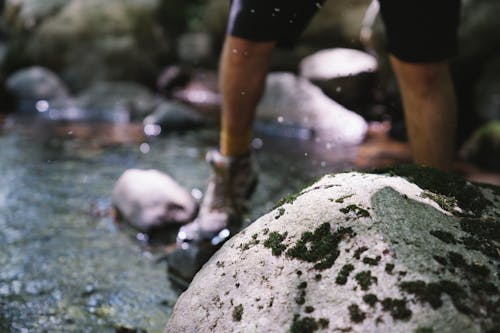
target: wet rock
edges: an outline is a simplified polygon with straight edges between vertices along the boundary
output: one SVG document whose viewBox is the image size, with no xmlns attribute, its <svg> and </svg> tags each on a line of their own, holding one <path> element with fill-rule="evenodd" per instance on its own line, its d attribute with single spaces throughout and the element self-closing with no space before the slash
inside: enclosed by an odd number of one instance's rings
<svg viewBox="0 0 500 333">
<path fill-rule="evenodd" d="M 155 17 L 159 1 L 155 0 L 112 0 L 108 1 L 90 0 L 72 0 L 55 15 L 48 18 L 41 23 L 29 37 L 24 53 L 30 59 L 58 71 L 73 90 L 78 90 L 88 87 L 92 82 L 107 80 L 126 80 L 144 82 L 153 82 L 158 71 L 157 64 L 169 49 L 168 42 L 163 35 Z"/>
<path fill-rule="evenodd" d="M 22 112 L 34 112 L 42 110 L 46 111 L 48 108 L 47 103 L 53 103 L 61 105 L 66 103 L 70 96 L 67 87 L 57 75 L 48 69 L 42 67 L 36 66 L 17 71 L 7 78 L 6 85 L 7 90 L 17 98 L 18 104 L 18 110 Z"/>
<path fill-rule="evenodd" d="M 131 169 L 124 172 L 117 182 L 113 190 L 112 198 L 112 202 L 118 213 L 119 219 L 125 221 L 138 230 L 144 232 L 148 232 L 156 228 L 165 227 L 169 225 L 186 223 L 192 220 L 197 211 L 197 203 L 189 193 L 169 176 L 156 170 L 145 170 Z"/>
<path fill-rule="evenodd" d="M 461 150 L 462 157 L 468 161 L 472 162 L 483 168 L 498 172 L 500 172 L 500 121 L 493 121 L 483 126 L 474 132 L 470 139 L 466 141 L 466 142 Z"/>
<path fill-rule="evenodd" d="M 377 68 L 377 63 L 375 57 L 364 52 L 352 49 L 336 48 L 317 52 L 303 59 L 300 65 L 300 75 L 310 80 L 317 85 L 330 97 L 348 107 L 353 107 L 365 104 L 370 97 L 372 85 L 373 85 Z"/>
<path fill-rule="evenodd" d="M 145 126 L 152 125 L 157 125 L 161 127 L 163 131 L 171 131 L 193 129 L 204 125 L 207 123 L 207 119 L 202 116 L 195 110 L 187 106 L 177 102 L 163 101 L 153 112 L 144 119 L 143 123 Z"/>
<path fill-rule="evenodd" d="M 262 217 L 231 239 L 218 251 L 195 277 L 187 291 L 178 299 L 165 332 L 209 332 L 213 331 L 298 332 L 485 332 L 498 330 L 500 283 L 497 272 L 500 258 L 496 244 L 500 239 L 500 208 L 491 201 L 500 199 L 499 188 L 478 187 L 454 176 L 431 169 L 407 166 L 391 170 L 389 174 L 345 173 L 327 176 L 299 193 L 280 202 L 281 206 Z M 458 199 L 445 209 L 441 208 L 441 199 L 454 196 Z"/>
<path fill-rule="evenodd" d="M 47 0 L 43 1 L 33 0 L 6 0 L 4 6 L 4 15 L 9 24 L 19 28 L 30 30 L 34 28 L 38 24 L 48 17 L 50 17 L 71 1 L 72 0 Z"/>
<path fill-rule="evenodd" d="M 76 106 L 81 109 L 87 110 L 87 112 L 95 114 L 97 118 L 110 118 L 105 115 L 115 113 L 118 114 L 122 113 L 131 120 L 140 120 L 155 110 L 161 101 L 146 87 L 140 84 L 133 82 L 100 82 L 93 85 L 89 88 L 83 91 L 76 99 Z"/>
<path fill-rule="evenodd" d="M 353 145 L 361 143 L 365 136 L 367 129 L 367 123 L 362 117 L 348 110 L 325 95 L 321 90 L 306 79 L 298 77 L 290 73 L 272 73 L 267 77 L 266 89 L 263 97 L 257 109 L 257 119 L 311 130 L 318 141 L 330 142 L 342 145 Z"/>
</svg>

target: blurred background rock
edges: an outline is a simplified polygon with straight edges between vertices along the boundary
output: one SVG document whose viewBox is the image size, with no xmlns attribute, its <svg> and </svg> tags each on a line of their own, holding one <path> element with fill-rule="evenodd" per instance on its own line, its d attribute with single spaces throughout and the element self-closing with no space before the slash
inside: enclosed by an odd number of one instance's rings
<svg viewBox="0 0 500 333">
<path fill-rule="evenodd" d="M 182 84 L 174 80 L 165 96 L 182 101 L 183 92 L 173 93 L 174 88 L 194 88 L 189 83 L 196 78 L 195 88 L 205 90 L 204 94 L 217 93 L 216 74 L 219 52 L 224 38 L 229 6 L 229 0 L 106 0 L 0 0 L 0 98 L 3 114 L 16 108 L 6 86 L 7 79 L 18 70 L 36 66 L 48 69 L 57 75 L 66 86 L 71 95 L 77 95 L 101 82 L 126 82 L 141 85 L 153 92 L 157 89 L 157 79 L 165 69 L 179 66 L 190 71 L 191 75 L 184 75 Z M 389 67 L 384 46 L 384 28 L 370 0 L 337 0 L 326 2 L 293 50 L 276 50 L 271 70 L 299 73 L 301 60 L 321 50 L 336 48 L 349 48 L 364 51 L 376 57 L 379 68 L 371 74 L 370 84 L 363 84 L 362 101 L 345 105 L 369 121 L 391 121 L 393 137 L 406 140 L 402 112 L 394 77 Z M 500 3 L 495 0 L 463 0 L 462 23 L 460 29 L 460 53 L 453 61 L 453 71 L 459 99 L 459 143 L 460 147 L 479 127 L 500 119 L 500 38 L 497 33 L 500 29 L 500 21 L 496 18 L 500 12 Z M 321 86 L 325 93 L 342 104 L 343 96 Z M 360 38 L 362 29 L 364 39 Z"/>
</svg>

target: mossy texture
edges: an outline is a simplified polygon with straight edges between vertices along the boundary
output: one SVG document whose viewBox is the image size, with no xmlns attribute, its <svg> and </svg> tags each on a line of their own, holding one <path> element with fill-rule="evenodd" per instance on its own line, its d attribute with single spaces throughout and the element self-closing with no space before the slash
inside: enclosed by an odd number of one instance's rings
<svg viewBox="0 0 500 333">
<path fill-rule="evenodd" d="M 419 166 L 410 164 L 392 167 L 388 169 L 376 170 L 375 173 L 388 173 L 392 175 L 403 177 L 414 183 L 423 189 L 433 193 L 443 195 L 450 198 L 455 198 L 460 208 L 471 212 L 475 216 L 479 216 L 483 213 L 487 206 L 491 204 L 484 196 L 481 192 L 478 187 L 468 182 L 463 178 L 434 168 Z"/>
<path fill-rule="evenodd" d="M 292 248 L 287 250 L 286 254 L 290 257 L 308 262 L 314 263 L 314 269 L 323 270 L 332 267 L 340 253 L 339 248 L 339 243 L 347 237 L 353 236 L 353 232 L 351 228 L 339 228 L 334 232 L 332 231 L 329 223 L 324 223 L 312 232 L 305 232 Z"/>
<path fill-rule="evenodd" d="M 281 255 L 286 248 L 287 247 L 283 242 L 286 238 L 287 237 L 287 233 L 286 232 L 282 234 L 281 234 L 277 232 L 271 232 L 268 237 L 263 244 L 266 247 L 271 249 L 273 255 L 277 256 Z"/>
</svg>

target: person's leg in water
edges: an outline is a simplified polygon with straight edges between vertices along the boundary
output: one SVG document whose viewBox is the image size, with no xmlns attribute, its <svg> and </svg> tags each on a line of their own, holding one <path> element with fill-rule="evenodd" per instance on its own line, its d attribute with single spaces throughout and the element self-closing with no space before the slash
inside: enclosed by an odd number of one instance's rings
<svg viewBox="0 0 500 333">
<path fill-rule="evenodd" d="M 387 45 L 392 66 L 397 78 L 402 98 L 408 134 L 414 162 L 448 171 L 451 171 L 455 150 L 455 134 L 457 121 L 456 98 L 449 68 L 448 60 L 457 53 L 458 46 L 457 35 L 460 13 L 460 0 L 442 0 L 438 1 L 428 0 L 379 0 L 381 15 L 386 27 Z"/>
<path fill-rule="evenodd" d="M 220 88 L 223 98 L 222 105 L 220 143 L 220 151 L 211 151 L 207 156 L 207 160 L 211 165 L 213 170 L 197 219 L 189 225 L 182 228 L 178 236 L 178 242 L 187 242 L 194 241 L 200 238 L 211 239 L 220 231 L 227 228 L 237 229 L 241 221 L 241 217 L 245 209 L 245 201 L 255 185 L 256 176 L 250 153 L 253 123 L 256 107 L 263 92 L 271 56 L 275 42 L 256 42 L 237 37 L 227 36 L 222 51 L 220 65 Z"/>
<path fill-rule="evenodd" d="M 457 119 L 456 110 L 456 100 L 452 81 L 449 69 L 448 62 L 444 61 L 435 63 L 411 63 L 400 60 L 394 56 L 391 56 L 391 62 L 397 77 L 402 97 L 407 129 L 414 162 L 420 164 L 437 168 L 451 172 L 455 149 L 455 136 Z"/>
<path fill-rule="evenodd" d="M 177 236 L 177 250 L 167 258 L 173 280 L 188 282 L 219 245 L 241 227 L 247 197 L 256 181 L 256 174 L 252 160 L 251 148 L 253 121 L 257 105 L 263 92 L 272 52 L 277 43 L 283 46 L 292 46 L 296 39 L 305 28 L 323 0 L 312 2 L 305 0 L 232 0 L 227 35 L 221 56 L 220 67 L 220 88 L 223 97 L 221 123 L 220 150 L 207 153 L 207 160 L 213 169 L 197 220 L 181 228 Z"/>
</svg>

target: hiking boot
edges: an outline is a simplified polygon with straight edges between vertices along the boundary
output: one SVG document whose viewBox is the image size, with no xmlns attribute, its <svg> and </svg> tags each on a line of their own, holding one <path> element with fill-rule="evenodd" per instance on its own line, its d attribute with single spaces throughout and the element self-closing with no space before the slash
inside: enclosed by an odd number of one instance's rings
<svg viewBox="0 0 500 333">
<path fill-rule="evenodd" d="M 207 154 L 206 159 L 212 168 L 212 172 L 207 189 L 200 208 L 199 214 L 195 221 L 181 228 L 177 237 L 177 243 L 182 246 L 182 243 L 190 242 L 200 240 L 211 240 L 217 244 L 222 242 L 241 227 L 243 214 L 247 211 L 246 202 L 254 190 L 257 182 L 257 176 L 254 166 L 253 158 L 250 154 L 240 157 L 228 157 L 221 155 L 218 151 L 214 150 Z"/>
<path fill-rule="evenodd" d="M 179 231 L 177 237 L 177 249 L 166 257 L 169 265 L 169 277 L 171 281 L 185 289 L 189 284 L 194 276 L 205 263 L 222 245 L 228 239 L 241 228 L 243 214 L 246 212 L 246 201 L 254 191 L 257 180 L 257 175 L 254 168 L 253 161 L 250 154 L 242 157 L 235 158 L 222 156 L 218 151 L 209 151 L 206 159 L 213 169 L 209 182 L 198 216 L 195 221 L 182 227 Z"/>
</svg>

